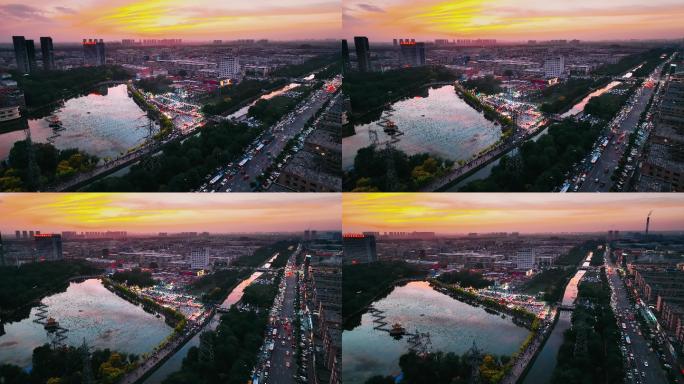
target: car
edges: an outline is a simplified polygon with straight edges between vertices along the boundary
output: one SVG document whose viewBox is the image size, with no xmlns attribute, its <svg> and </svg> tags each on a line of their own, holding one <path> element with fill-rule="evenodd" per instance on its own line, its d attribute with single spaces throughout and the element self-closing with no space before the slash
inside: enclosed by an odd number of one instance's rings
<svg viewBox="0 0 684 384">
<path fill-rule="evenodd" d="M 648 367 L 648 362 L 646 361 L 644 361 L 644 366 L 647 367 Z"/>
</svg>

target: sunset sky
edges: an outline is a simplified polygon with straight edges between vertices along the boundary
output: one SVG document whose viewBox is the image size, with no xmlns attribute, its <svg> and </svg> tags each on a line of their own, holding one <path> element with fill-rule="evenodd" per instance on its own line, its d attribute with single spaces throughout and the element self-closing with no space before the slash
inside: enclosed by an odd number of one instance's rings
<svg viewBox="0 0 684 384">
<path fill-rule="evenodd" d="M 39 36 L 52 36 L 55 43 L 79 41 L 83 38 L 101 38 L 108 40 L 127 38 L 182 38 L 186 40 L 232 39 L 247 38 L 265 38 L 277 40 L 339 38 L 341 29 L 341 0 L 264 0 L 252 1 L 240 0 L 222 1 L 200 0 L 17 0 L 0 0 L 0 41 L 11 41 L 11 35 L 25 35 L 37 40 Z"/>
<path fill-rule="evenodd" d="M 654 193 L 632 194 L 600 194 L 596 193 L 564 194 L 537 194 L 515 193 L 508 194 L 428 193 L 404 194 L 360 194 L 352 193 L 343 195 L 343 231 L 348 232 L 377 231 L 432 231 L 445 234 L 454 233 L 487 232 L 585 232 L 616 230 L 643 230 L 647 214 L 652 210 L 651 229 L 657 231 L 684 230 L 684 194 L 662 194 Z"/>
<path fill-rule="evenodd" d="M 160 231 L 177 232 L 181 231 L 238 232 L 284 232 L 301 231 L 308 228 L 322 230 L 341 230 L 341 204 L 340 195 L 319 193 L 313 194 L 257 194 L 253 193 L 239 194 L 127 194 L 123 193 L 109 194 L 81 193 L 24 194 L 0 194 L 0 232 L 14 234 L 14 230 L 39 230 L 43 232 L 59 232 L 67 230 L 91 230 L 95 231 L 124 230 L 130 233 L 155 233 Z"/>
<path fill-rule="evenodd" d="M 389 41 L 393 38 L 412 38 L 430 40 L 437 38 L 495 38 L 501 40 L 552 39 L 577 39 L 588 40 L 662 38 L 684 38 L 684 0 L 583 0 L 561 1 L 537 0 L 458 0 L 454 1 L 436 0 L 343 0 L 343 22 L 344 36 L 348 38 L 357 35 L 364 35 L 375 41 L 381 40 Z"/>
</svg>

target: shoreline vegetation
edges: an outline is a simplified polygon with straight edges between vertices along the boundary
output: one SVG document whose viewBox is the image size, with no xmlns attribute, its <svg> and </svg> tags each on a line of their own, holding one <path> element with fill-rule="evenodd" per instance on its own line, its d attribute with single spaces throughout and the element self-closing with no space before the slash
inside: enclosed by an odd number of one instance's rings
<svg viewBox="0 0 684 384">
<path fill-rule="evenodd" d="M 48 343 L 34 349 L 32 356 L 32 365 L 29 373 L 23 368 L 10 364 L 0 364 L 0 376 L 3 380 L 3 384 L 42 384 L 81 383 L 84 375 L 83 354 L 82 346 L 78 347 L 70 346 L 59 348 L 52 348 Z M 120 381 L 126 373 L 136 368 L 139 364 L 140 356 L 107 349 L 97 349 L 91 352 L 89 369 L 95 384 L 114 384 Z"/>
<path fill-rule="evenodd" d="M 75 148 L 60 150 L 50 143 L 40 143 L 32 142 L 30 148 L 28 140 L 21 140 L 14 143 L 6 160 L 0 162 L 0 191 L 7 192 L 31 192 L 39 190 L 43 186 L 67 180 L 79 173 L 89 171 L 95 168 L 100 159 L 96 156 L 90 155 Z M 31 153 L 33 154 L 33 163 L 29 162 Z"/>
<path fill-rule="evenodd" d="M 378 149 L 372 146 L 360 148 L 355 157 L 353 170 L 345 171 L 343 177 L 343 190 L 355 192 L 376 192 L 380 191 L 403 192 L 417 191 L 434 180 L 446 175 L 453 165 L 452 161 L 443 159 L 437 156 L 426 153 L 421 153 L 410 155 L 396 148 L 386 149 Z M 393 177 L 388 174 L 388 161 L 392 163 Z"/>
<path fill-rule="evenodd" d="M 131 76 L 124 68 L 116 65 L 107 65 L 95 67 L 81 67 L 64 70 L 44 71 L 40 70 L 25 76 L 15 71 L 11 72 L 13 79 L 18 82 L 18 87 L 24 92 L 26 105 L 29 112 L 39 111 L 63 100 L 85 95 L 100 84 L 113 81 L 122 82 L 130 80 Z"/>
</svg>

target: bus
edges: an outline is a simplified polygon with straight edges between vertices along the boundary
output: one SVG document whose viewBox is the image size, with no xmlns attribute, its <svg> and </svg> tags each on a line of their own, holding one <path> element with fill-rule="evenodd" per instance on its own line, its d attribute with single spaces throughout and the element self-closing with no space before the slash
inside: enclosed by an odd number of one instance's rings
<svg viewBox="0 0 684 384">
<path fill-rule="evenodd" d="M 238 165 L 240 167 L 244 166 L 249 160 L 249 158 L 245 158 L 243 159 L 242 159 Z"/>
<path fill-rule="evenodd" d="M 595 164 L 600 156 L 600 153 L 595 153 L 592 158 L 591 160 L 591 164 Z"/>
<path fill-rule="evenodd" d="M 212 185 L 219 181 L 223 176 L 225 174 L 221 172 L 222 173 L 217 174 L 214 178 L 211 179 L 209 183 Z"/>
<path fill-rule="evenodd" d="M 264 146 L 264 143 L 259 143 L 255 150 L 257 151 L 255 152 L 259 152 Z"/>
</svg>

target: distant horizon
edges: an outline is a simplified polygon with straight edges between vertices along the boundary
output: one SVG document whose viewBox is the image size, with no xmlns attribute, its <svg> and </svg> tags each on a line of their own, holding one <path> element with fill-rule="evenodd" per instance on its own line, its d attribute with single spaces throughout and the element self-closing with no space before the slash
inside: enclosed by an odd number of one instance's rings
<svg viewBox="0 0 684 384">
<path fill-rule="evenodd" d="M 677 42 L 684 39 L 684 35 L 680 38 L 676 37 L 666 38 L 652 38 L 636 39 L 632 38 L 614 39 L 597 39 L 593 40 L 585 39 L 565 38 L 561 37 L 557 38 L 535 39 L 520 39 L 515 40 L 511 39 L 495 39 L 497 44 L 528 44 L 530 40 L 540 43 L 548 42 L 554 40 L 566 40 L 568 43 L 572 40 L 578 40 L 582 43 L 630 43 L 661 42 Z M 435 36 L 422 39 L 415 38 L 416 42 L 435 43 L 436 40 L 447 40 L 450 42 L 453 40 L 459 40 L 459 38 L 450 37 L 443 37 Z M 394 38 L 398 40 L 402 38 L 414 38 L 411 36 L 398 36 L 390 39 L 378 39 L 374 40 L 369 37 L 369 43 L 392 45 Z M 353 45 L 354 37 L 363 35 L 355 35 L 342 38 Z M 484 39 L 491 39 L 489 38 L 473 36 L 471 37 L 464 37 L 460 38 L 473 40 Z M 458 47 L 458 45 L 446 45 L 449 46 Z"/>
<path fill-rule="evenodd" d="M 27 40 L 30 39 L 34 40 L 38 47 L 40 44 L 40 37 L 53 37 L 53 46 L 66 45 L 80 45 L 83 39 L 73 40 L 65 41 L 67 40 L 57 41 L 54 37 L 47 35 L 35 36 L 31 34 L 26 34 L 18 33 L 12 36 L 24 36 Z M 255 42 L 263 38 L 254 38 L 246 37 L 243 39 L 225 39 L 217 38 L 213 39 L 211 38 L 199 40 L 190 40 L 182 39 L 181 43 L 176 45 L 211 43 L 215 40 L 222 40 L 222 44 L 231 43 L 238 43 L 238 40 L 254 40 Z M 290 39 L 286 40 L 274 39 L 264 39 L 269 41 L 267 42 L 282 43 L 313 42 L 338 42 L 342 39 L 332 37 L 330 38 L 323 38 L 317 39 L 313 38 L 305 39 Z M 133 39 L 137 45 L 134 46 L 147 47 L 152 45 L 140 45 L 139 40 L 154 39 L 158 40 L 171 39 L 177 39 L 174 37 L 157 37 L 153 38 L 149 38 Z M 124 38 L 120 39 L 102 39 L 106 43 L 120 43 L 128 38 Z M 9 40 L 0 40 L 0 44 L 5 44 L 12 45 L 13 42 L 10 35 Z M 91 36 L 87 36 L 86 39 L 94 39 L 97 37 Z"/>
<path fill-rule="evenodd" d="M 134 232 L 118 230 L 108 230 L 104 229 L 100 230 L 72 230 L 68 229 L 48 231 L 43 231 L 39 228 L 17 228 L 13 231 L 0 231 L 0 234 L 3 239 L 11 239 L 15 238 L 16 230 L 24 231 L 40 231 L 40 234 L 61 234 L 65 232 L 75 232 L 79 234 L 86 232 L 98 232 L 102 233 L 111 232 L 126 232 L 127 236 L 157 236 L 161 233 L 165 233 L 169 235 L 173 235 L 190 232 L 200 234 L 207 232 L 210 236 L 215 235 L 274 235 L 303 234 L 305 230 L 281 231 L 243 232 L 221 232 L 197 230 L 177 231 L 140 232 Z M 341 232 L 341 230 L 311 228 L 313 229 L 309 229 L 318 232 Z"/>
<path fill-rule="evenodd" d="M 482 232 L 438 232 L 415 229 L 414 230 L 390 231 L 364 230 L 349 232 L 343 230 L 343 234 L 349 234 L 377 232 L 383 237 L 386 233 L 393 232 L 416 233 L 429 232 L 434 233 L 436 237 L 459 236 L 464 237 L 468 237 L 470 233 L 476 233 L 478 236 L 483 235 L 492 235 L 500 233 L 510 234 L 516 232 L 520 235 L 584 235 L 607 234 L 609 230 L 603 231 L 579 232 L 530 232 L 508 231 L 494 231 L 490 232 L 486 231 Z M 662 231 L 656 230 L 649 230 L 649 234 L 684 234 L 684 228 L 678 229 Z M 636 229 L 616 230 L 621 233 L 635 233 L 644 232 L 644 228 L 640 229 L 642 230 Z"/>
</svg>

